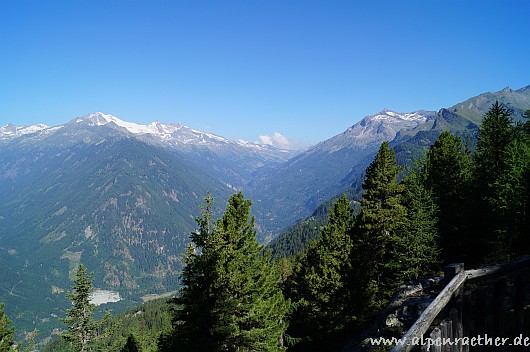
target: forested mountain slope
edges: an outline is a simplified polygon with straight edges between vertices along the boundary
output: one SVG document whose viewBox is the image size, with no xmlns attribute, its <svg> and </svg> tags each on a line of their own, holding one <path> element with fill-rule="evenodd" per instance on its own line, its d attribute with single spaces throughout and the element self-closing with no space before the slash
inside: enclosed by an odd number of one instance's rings
<svg viewBox="0 0 530 352">
<path fill-rule="evenodd" d="M 45 333 L 60 325 L 59 319 L 68 303 L 63 293 L 70 287 L 74 269 L 81 262 L 95 272 L 95 287 L 119 292 L 122 298 L 138 301 L 143 294 L 172 291 L 177 287 L 184 249 L 194 228 L 198 207 L 209 190 L 218 201 L 214 210 L 218 214 L 229 194 L 242 190 L 253 202 L 258 237 L 263 243 L 272 240 L 284 229 L 314 212 L 320 205 L 345 192 L 355 201 L 359 200 L 364 172 L 383 141 L 389 140 L 399 165 L 410 163 L 424 147 L 431 145 L 444 129 L 473 139 L 479 122 L 458 104 L 453 108 L 432 112 L 397 113 L 387 110 L 365 118 L 345 131 L 293 157 L 293 153 L 261 145 L 231 141 L 215 135 L 194 130 L 177 124 L 136 125 L 102 113 L 90 114 L 57 127 L 40 125 L 21 127 L 9 125 L 0 129 L 0 294 L 9 315 L 15 317 L 19 333 L 37 328 Z M 516 118 L 530 106 L 530 89 L 526 88 L 486 94 L 487 99 L 504 99 Z M 485 112 L 486 106 L 473 102 L 473 110 Z M 321 225 L 308 222 L 313 228 L 312 232 Z"/>
</svg>

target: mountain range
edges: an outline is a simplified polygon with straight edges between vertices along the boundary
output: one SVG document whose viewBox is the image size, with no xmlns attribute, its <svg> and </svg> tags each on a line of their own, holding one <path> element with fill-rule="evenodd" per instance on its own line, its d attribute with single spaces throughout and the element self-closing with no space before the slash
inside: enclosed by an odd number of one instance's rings
<svg viewBox="0 0 530 352">
<path fill-rule="evenodd" d="M 402 113 L 386 110 L 364 118 L 340 134 L 298 153 L 258 144 L 235 141 L 180 125 L 156 122 L 146 125 L 135 124 L 100 112 L 76 118 L 60 126 L 35 125 L 20 127 L 11 124 L 0 128 L 0 282 L 0 298 L 16 325 L 27 331 L 37 328 L 46 333 L 60 326 L 59 317 L 63 316 L 68 303 L 63 293 L 70 287 L 73 273 L 80 261 L 95 273 L 95 288 L 118 291 L 126 304 L 148 294 L 158 294 L 176 289 L 184 249 L 195 226 L 194 217 L 198 215 L 202 200 L 209 191 L 216 198 L 215 211 L 220 214 L 227 196 L 241 189 L 253 202 L 253 211 L 260 240 L 265 243 L 274 239 L 287 227 L 312 213 L 320 204 L 352 188 L 359 190 L 363 173 L 383 140 L 391 141 L 401 163 L 409 163 L 445 129 L 464 136 L 474 136 L 483 115 L 496 100 L 511 109 L 516 120 L 522 119 L 525 111 L 530 108 L 530 86 L 516 90 L 507 88 L 495 93 L 486 93 L 439 111 L 421 111 Z"/>
</svg>

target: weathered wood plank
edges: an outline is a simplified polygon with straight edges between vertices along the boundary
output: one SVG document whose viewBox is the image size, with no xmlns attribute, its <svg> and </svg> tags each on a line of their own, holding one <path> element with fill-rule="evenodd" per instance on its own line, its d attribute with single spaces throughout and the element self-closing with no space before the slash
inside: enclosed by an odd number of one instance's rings
<svg viewBox="0 0 530 352">
<path fill-rule="evenodd" d="M 451 318 L 453 331 L 452 331 L 454 339 L 459 338 L 459 339 L 463 337 L 462 314 L 461 308 L 460 306 L 460 310 L 456 308 L 451 309 L 449 313 L 450 320 Z M 461 342 L 457 344 L 453 345 L 452 352 L 462 352 L 462 347 Z"/>
<path fill-rule="evenodd" d="M 415 339 L 420 339 L 425 333 L 433 321 L 451 299 L 453 295 L 464 283 L 467 277 L 464 271 L 454 277 L 451 281 L 440 293 L 430 305 L 425 310 L 404 336 L 403 338 L 405 342 L 412 342 Z M 395 346 L 390 352 L 408 352 L 414 347 L 409 343 L 409 345 L 405 344 Z"/>
<path fill-rule="evenodd" d="M 434 328 L 430 335 L 431 341 L 441 341 L 442 333 L 440 329 L 438 328 Z M 442 348 L 441 344 L 433 344 L 435 345 L 431 346 L 431 350 L 434 352 L 442 352 Z"/>
<path fill-rule="evenodd" d="M 415 347 L 409 342 L 420 340 L 432 323 L 454 296 L 463 295 L 463 288 L 466 281 L 488 276 L 504 275 L 530 268 L 530 256 L 509 263 L 490 266 L 479 269 L 463 271 L 463 264 L 456 264 L 446 267 L 446 280 L 455 274 L 451 280 L 407 332 L 403 337 L 405 343 L 394 347 L 390 352 L 408 352 Z M 474 316 L 474 334 L 480 334 L 484 333 L 486 311 L 482 308 L 485 306 L 486 296 L 485 287 L 476 289 L 476 303 L 474 309 L 470 307 L 465 307 L 467 312 Z M 497 324 L 495 328 L 504 334 L 505 328 L 505 305 L 506 283 L 502 284 L 495 284 L 494 303 L 496 307 L 495 320 Z M 515 286 L 514 308 L 516 323 L 515 331 L 520 331 L 524 330 L 521 312 L 524 305 L 524 282 L 520 285 L 517 278 Z M 452 332 L 454 337 L 462 337 L 470 332 L 468 328 L 469 320 L 463 312 L 464 308 L 461 301 L 456 305 L 458 315 L 452 317 L 455 326 Z M 468 346 L 464 347 L 460 346 L 453 350 L 458 352 L 470 350 Z M 431 334 L 431 339 L 435 333 L 441 334 L 441 329 L 435 328 Z M 468 295 L 465 306 L 470 302 L 470 298 Z M 441 345 L 439 349 L 433 349 L 441 352 Z M 448 309 L 454 308 L 455 306 L 449 306 Z M 425 350 L 425 346 L 422 346 L 421 350 Z"/>
<path fill-rule="evenodd" d="M 505 337 L 506 333 L 506 279 L 502 279 L 494 283 L 494 323 L 496 336 L 501 337 Z M 496 347 L 496 351 L 503 352 L 505 349 L 504 345 Z"/>
<path fill-rule="evenodd" d="M 521 274 L 516 274 L 514 281 L 514 307 L 515 329 L 515 335 L 518 336 L 524 332 L 524 309 L 525 291 L 524 293 L 525 285 L 525 277 Z"/>
<path fill-rule="evenodd" d="M 463 299 L 462 319 L 462 323 L 463 329 L 462 337 L 466 336 L 469 337 L 473 333 L 471 329 L 470 324 L 474 317 L 474 305 L 473 307 L 471 292 L 465 292 Z M 461 349 L 462 352 L 469 352 L 469 344 L 464 344 Z"/>
<path fill-rule="evenodd" d="M 530 267 L 530 257 L 526 257 L 521 259 L 511 262 L 504 264 L 500 264 L 472 270 L 466 270 L 466 273 L 469 280 L 471 280 L 486 276 L 506 274 L 512 271 L 528 268 Z"/>
<path fill-rule="evenodd" d="M 456 263 L 445 266 L 444 271 L 444 284 L 446 285 L 459 273 L 463 271 L 464 271 L 464 263 Z"/>
<path fill-rule="evenodd" d="M 484 308 L 486 305 L 486 292 L 487 288 L 483 287 L 479 287 L 476 291 L 475 319 L 475 329 L 474 334 L 476 335 L 485 334 L 485 320 L 486 312 Z"/>
<path fill-rule="evenodd" d="M 440 326 L 442 341 L 453 341 L 452 325 L 452 321 L 449 319 L 445 319 L 447 320 L 442 321 L 440 325 Z M 452 345 L 450 344 L 443 344 L 442 347 L 442 352 L 452 352 Z"/>
</svg>

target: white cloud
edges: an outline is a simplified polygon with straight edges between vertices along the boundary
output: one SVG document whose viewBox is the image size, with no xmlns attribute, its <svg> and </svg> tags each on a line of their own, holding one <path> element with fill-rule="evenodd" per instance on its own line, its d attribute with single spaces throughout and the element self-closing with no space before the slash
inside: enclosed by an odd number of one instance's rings
<svg viewBox="0 0 530 352">
<path fill-rule="evenodd" d="M 261 135 L 259 138 L 262 144 L 270 145 L 278 148 L 287 149 L 293 149 L 293 147 L 295 147 L 291 141 L 287 138 L 279 133 L 280 132 L 275 132 L 273 136 Z"/>
</svg>

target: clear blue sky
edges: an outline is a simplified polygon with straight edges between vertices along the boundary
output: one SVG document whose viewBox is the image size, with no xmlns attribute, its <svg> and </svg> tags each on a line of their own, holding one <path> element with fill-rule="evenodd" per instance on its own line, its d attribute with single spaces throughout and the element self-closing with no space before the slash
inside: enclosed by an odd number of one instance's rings
<svg viewBox="0 0 530 352">
<path fill-rule="evenodd" d="M 9 122 L 19 125 L 42 123 L 57 125 L 91 112 L 102 111 L 131 122 L 146 123 L 153 121 L 176 122 L 234 139 L 258 140 L 258 136 L 279 133 L 294 141 L 312 143 L 324 140 L 343 131 L 366 115 L 388 108 L 396 111 L 437 110 L 486 91 L 497 91 L 505 87 L 520 88 L 530 83 L 530 1 L 472 1 L 440 0 L 396 1 L 226 0 L 146 1 L 78 0 L 58 1 L 0 0 L 0 126 Z"/>
</svg>

